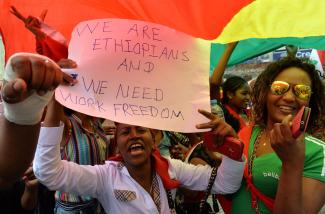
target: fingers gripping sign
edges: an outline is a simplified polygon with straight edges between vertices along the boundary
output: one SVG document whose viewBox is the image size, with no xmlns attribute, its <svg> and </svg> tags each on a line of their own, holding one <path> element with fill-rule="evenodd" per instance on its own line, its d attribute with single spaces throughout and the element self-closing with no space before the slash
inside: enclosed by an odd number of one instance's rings
<svg viewBox="0 0 325 214">
<path fill-rule="evenodd" d="M 23 53 L 17 53 L 9 58 L 5 68 L 4 77 L 4 84 L 2 92 L 2 96 L 4 101 L 4 117 L 11 122 L 22 125 L 30 125 L 37 124 L 41 119 L 44 107 L 45 107 L 53 95 L 54 91 L 53 91 L 59 84 L 63 82 L 63 74 L 58 65 L 49 58 L 35 54 Z"/>
</svg>

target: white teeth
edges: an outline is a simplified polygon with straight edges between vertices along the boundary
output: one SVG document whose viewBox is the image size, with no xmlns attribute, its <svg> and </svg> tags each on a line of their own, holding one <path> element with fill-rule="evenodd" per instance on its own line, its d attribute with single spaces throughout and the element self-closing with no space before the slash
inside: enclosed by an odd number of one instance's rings
<svg viewBox="0 0 325 214">
<path fill-rule="evenodd" d="M 279 108 L 286 111 L 292 111 L 295 109 L 293 107 L 285 106 L 280 106 Z"/>
<path fill-rule="evenodd" d="M 142 145 L 137 143 L 132 145 L 131 145 L 130 149 L 131 147 L 131 149 L 135 147 L 141 146 Z"/>
<path fill-rule="evenodd" d="M 131 150 L 133 150 L 144 149 L 142 145 L 138 143 L 134 143 L 136 144 L 132 144 L 129 148 Z"/>
</svg>

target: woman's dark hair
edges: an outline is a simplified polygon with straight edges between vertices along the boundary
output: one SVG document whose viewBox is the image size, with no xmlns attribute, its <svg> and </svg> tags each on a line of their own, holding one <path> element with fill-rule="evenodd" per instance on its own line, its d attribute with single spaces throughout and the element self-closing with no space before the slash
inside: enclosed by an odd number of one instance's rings
<svg viewBox="0 0 325 214">
<path fill-rule="evenodd" d="M 63 110 L 66 116 L 71 116 L 74 112 L 75 111 L 69 108 L 65 107 L 64 106 Z"/>
<path fill-rule="evenodd" d="M 225 122 L 229 124 L 236 132 L 237 133 L 239 132 L 240 128 L 240 123 L 238 119 L 233 116 L 232 115 L 223 105 L 222 108 L 223 109 Z"/>
<path fill-rule="evenodd" d="M 227 79 L 222 85 L 223 93 L 223 97 L 222 101 L 225 105 L 226 104 L 229 102 L 229 97 L 228 99 L 227 93 L 230 92 L 234 93 L 239 89 L 249 83 L 246 80 L 241 77 L 237 76 L 232 76 L 228 78 Z"/>
<path fill-rule="evenodd" d="M 308 126 L 308 131 L 316 124 L 318 120 L 321 116 L 325 114 L 325 98 L 324 87 L 321 82 L 320 78 L 316 69 L 315 70 L 315 66 L 309 63 L 305 60 L 292 57 L 287 57 L 278 61 L 271 63 L 257 78 L 252 91 L 252 98 L 254 113 L 255 123 L 261 125 L 266 126 L 267 115 L 266 98 L 270 88 L 271 84 L 278 75 L 284 70 L 288 68 L 294 67 L 299 68 L 305 71 L 309 76 L 311 80 L 312 88 L 312 94 L 310 99 L 309 106 L 311 109 L 310 122 Z"/>
</svg>

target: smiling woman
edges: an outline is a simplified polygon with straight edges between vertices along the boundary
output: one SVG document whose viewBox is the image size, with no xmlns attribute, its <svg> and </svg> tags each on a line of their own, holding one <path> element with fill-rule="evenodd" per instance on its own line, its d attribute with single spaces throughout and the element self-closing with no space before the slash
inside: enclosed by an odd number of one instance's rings
<svg viewBox="0 0 325 214">
<path fill-rule="evenodd" d="M 265 71 L 260 74 L 254 85 L 252 94 L 253 108 L 255 112 L 255 126 L 247 127 L 240 131 L 239 136 L 245 143 L 246 154 L 248 159 L 245 174 L 245 179 L 240 190 L 233 196 L 232 213 L 303 213 L 318 213 L 325 202 L 325 175 L 324 171 L 325 161 L 325 143 L 308 134 L 314 126 L 316 126 L 325 114 L 325 99 L 324 88 L 314 66 L 296 58 L 287 57 L 269 65 Z M 302 106 L 309 106 L 311 110 L 310 120 L 306 133 L 295 138 L 291 132 L 291 121 Z"/>
</svg>

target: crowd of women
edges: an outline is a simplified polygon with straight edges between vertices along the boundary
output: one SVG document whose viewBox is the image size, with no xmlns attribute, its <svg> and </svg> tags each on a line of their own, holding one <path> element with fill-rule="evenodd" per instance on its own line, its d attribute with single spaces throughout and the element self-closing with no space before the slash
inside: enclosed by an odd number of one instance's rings
<svg viewBox="0 0 325 214">
<path fill-rule="evenodd" d="M 96 118 L 77 112 L 62 106 L 53 98 L 54 90 L 60 84 L 74 85 L 75 81 L 72 77 L 62 72 L 61 68 L 68 69 L 78 67 L 76 63 L 68 59 L 66 51 L 57 51 L 67 47 L 62 43 L 58 44 L 41 31 L 41 23 L 47 13 L 42 14 L 40 20 L 30 16 L 26 18 L 13 7 L 11 12 L 22 20 L 30 31 L 35 34 L 38 46 L 37 51 L 42 55 L 23 53 L 14 55 L 7 61 L 1 93 L 4 111 L 0 121 L 0 171 L 1 201 L 13 198 L 2 205 L 0 209 L 7 207 L 9 213 L 27 212 L 42 213 L 194 213 L 208 213 L 221 211 L 228 213 L 318 213 L 325 203 L 325 97 L 325 89 L 314 66 L 307 61 L 290 56 L 270 64 L 256 79 L 252 86 L 244 79 L 235 75 L 222 81 L 223 74 L 228 60 L 237 43 L 228 44 L 210 79 L 211 113 L 198 108 L 198 113 L 208 118 L 209 122 L 196 125 L 197 129 L 209 129 L 208 135 L 204 133 L 178 133 L 159 130 L 123 123 L 116 123 L 105 131 L 103 125 L 104 119 Z M 244 145 L 243 155 L 235 159 L 211 150 L 206 145 L 207 136 L 211 136 L 216 147 L 224 146 L 226 136 L 240 139 Z M 306 130 L 298 136 L 292 134 L 292 119 L 303 106 L 312 108 Z"/>
</svg>

